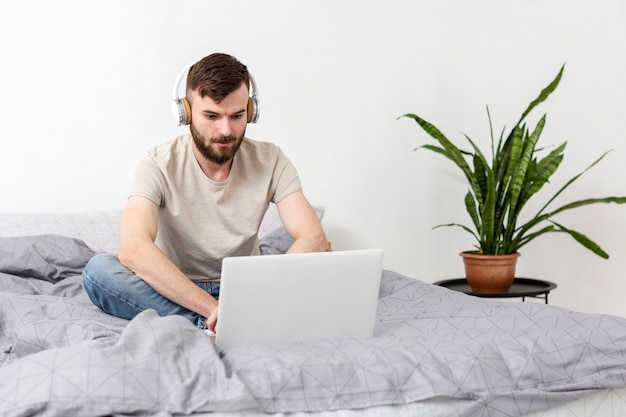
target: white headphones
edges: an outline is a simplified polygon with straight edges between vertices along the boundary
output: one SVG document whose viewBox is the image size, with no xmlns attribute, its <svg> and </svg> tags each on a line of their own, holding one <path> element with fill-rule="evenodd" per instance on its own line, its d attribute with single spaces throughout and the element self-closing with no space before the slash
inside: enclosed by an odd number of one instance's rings
<svg viewBox="0 0 626 417">
<path fill-rule="evenodd" d="M 180 87 L 180 84 L 185 75 L 189 70 L 197 61 L 194 62 L 185 67 L 176 78 L 173 88 L 171 109 L 174 122 L 179 126 L 189 125 L 191 121 L 191 110 L 189 102 L 185 97 L 181 98 L 178 97 L 178 91 Z M 251 95 L 248 99 L 247 108 L 247 123 L 257 123 L 260 116 L 260 103 L 257 96 L 258 92 L 254 77 L 249 73 L 251 88 Z"/>
</svg>

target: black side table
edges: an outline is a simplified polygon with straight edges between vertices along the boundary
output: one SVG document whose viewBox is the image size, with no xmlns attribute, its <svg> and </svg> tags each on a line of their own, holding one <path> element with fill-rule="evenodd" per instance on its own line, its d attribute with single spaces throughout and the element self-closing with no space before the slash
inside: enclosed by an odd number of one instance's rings
<svg viewBox="0 0 626 417">
<path fill-rule="evenodd" d="M 507 293 L 473 293 L 465 278 L 460 278 L 448 279 L 435 282 L 434 285 L 442 286 L 452 290 L 463 292 L 463 293 L 483 298 L 510 298 L 521 297 L 524 302 L 526 297 L 530 297 L 542 299 L 548 304 L 548 296 L 549 292 L 557 287 L 555 283 L 548 281 L 529 278 L 518 278 L 516 277 L 512 285 Z"/>
</svg>

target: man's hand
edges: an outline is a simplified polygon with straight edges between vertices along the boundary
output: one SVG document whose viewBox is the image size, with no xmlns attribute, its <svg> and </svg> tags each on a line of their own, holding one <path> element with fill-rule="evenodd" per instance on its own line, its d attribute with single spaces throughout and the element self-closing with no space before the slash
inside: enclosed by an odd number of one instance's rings
<svg viewBox="0 0 626 417">
<path fill-rule="evenodd" d="M 218 314 L 218 306 L 217 304 L 211 313 L 206 319 L 206 325 L 209 330 L 215 333 L 216 333 L 217 322 Z"/>
</svg>

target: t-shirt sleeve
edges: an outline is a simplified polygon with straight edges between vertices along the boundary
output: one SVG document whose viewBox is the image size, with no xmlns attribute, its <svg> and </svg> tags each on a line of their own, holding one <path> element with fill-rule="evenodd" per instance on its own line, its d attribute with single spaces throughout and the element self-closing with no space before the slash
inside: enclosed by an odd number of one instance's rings
<svg viewBox="0 0 626 417">
<path fill-rule="evenodd" d="M 129 196 L 142 196 L 147 198 L 154 202 L 159 208 L 163 205 L 166 199 L 167 190 L 165 186 L 166 182 L 163 173 L 150 154 L 146 154 L 143 158 L 139 159 L 135 164 L 131 174 Z"/>
<path fill-rule="evenodd" d="M 275 190 L 271 199 L 272 203 L 278 203 L 284 198 L 293 193 L 302 190 L 301 182 L 296 168 L 279 148 L 277 156 L 277 161 L 273 179 L 274 186 L 272 188 Z"/>
</svg>

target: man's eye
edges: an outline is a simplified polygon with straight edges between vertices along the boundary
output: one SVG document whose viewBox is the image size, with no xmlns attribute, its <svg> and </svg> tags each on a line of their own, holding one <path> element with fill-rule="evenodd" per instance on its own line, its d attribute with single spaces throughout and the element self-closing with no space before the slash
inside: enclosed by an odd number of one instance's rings
<svg viewBox="0 0 626 417">
<path fill-rule="evenodd" d="M 243 114 L 239 113 L 234 115 L 233 114 L 233 119 L 236 119 L 237 120 L 242 118 L 243 116 Z"/>
</svg>

